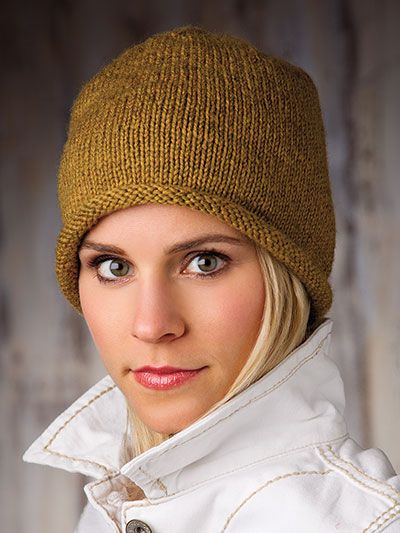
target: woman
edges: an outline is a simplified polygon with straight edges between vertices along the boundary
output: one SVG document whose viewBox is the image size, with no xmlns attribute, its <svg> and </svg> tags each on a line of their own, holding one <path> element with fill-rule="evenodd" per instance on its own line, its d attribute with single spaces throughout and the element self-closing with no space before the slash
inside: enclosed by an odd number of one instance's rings
<svg viewBox="0 0 400 533">
<path fill-rule="evenodd" d="M 108 374 L 61 414 L 25 453 L 24 460 L 59 467 L 96 478 L 85 486 L 88 501 L 75 532 L 196 533 L 288 531 L 305 532 L 400 531 L 400 480 L 382 451 L 361 449 L 347 434 L 342 381 L 328 351 L 333 321 L 325 316 L 333 301 L 329 278 L 334 257 L 335 223 L 327 166 L 324 130 L 316 88 L 307 73 L 283 60 L 265 55 L 248 42 L 226 34 L 215 34 L 198 27 L 186 26 L 156 35 L 126 50 L 85 84 L 75 101 L 59 171 L 59 197 L 63 223 L 57 245 L 57 277 L 65 297 L 85 319 Z"/>
</svg>

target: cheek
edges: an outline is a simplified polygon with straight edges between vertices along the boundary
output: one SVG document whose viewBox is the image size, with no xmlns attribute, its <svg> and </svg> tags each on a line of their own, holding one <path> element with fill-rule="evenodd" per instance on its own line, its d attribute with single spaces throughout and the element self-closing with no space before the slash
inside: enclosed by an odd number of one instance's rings
<svg viewBox="0 0 400 533">
<path fill-rule="evenodd" d="M 88 328 L 99 353 L 103 356 L 111 351 L 112 347 L 118 346 L 118 340 L 120 338 L 122 322 L 116 314 L 107 310 L 112 308 L 107 303 L 100 291 L 86 291 L 84 283 L 80 287 L 80 297 L 83 314 Z"/>
<path fill-rule="evenodd" d="M 241 352 L 255 341 L 261 321 L 265 298 L 264 284 L 261 272 L 256 266 L 244 270 L 238 275 L 228 279 L 226 283 L 220 283 L 213 284 L 205 291 L 204 287 L 184 295 L 176 311 L 188 322 L 195 339 L 199 333 L 203 338 L 203 342 L 208 343 L 210 348 L 215 347 L 219 352 L 223 345 L 229 353 L 236 351 Z M 104 361 L 112 355 L 116 346 L 120 346 L 130 330 L 129 313 L 121 311 L 127 306 L 122 297 L 117 303 L 115 293 L 110 303 L 105 299 L 103 291 L 96 291 L 83 280 L 80 284 L 80 296 L 83 313 L 94 342 Z M 206 341 L 202 335 L 207 332 Z"/>
<path fill-rule="evenodd" d="M 213 338 L 216 343 L 223 343 L 240 348 L 254 342 L 258 333 L 264 308 L 265 298 L 264 282 L 261 273 L 255 271 L 246 276 L 237 279 L 226 286 L 222 286 L 213 292 L 212 298 L 203 303 L 204 312 L 202 313 L 204 330 L 208 332 L 207 338 Z"/>
</svg>

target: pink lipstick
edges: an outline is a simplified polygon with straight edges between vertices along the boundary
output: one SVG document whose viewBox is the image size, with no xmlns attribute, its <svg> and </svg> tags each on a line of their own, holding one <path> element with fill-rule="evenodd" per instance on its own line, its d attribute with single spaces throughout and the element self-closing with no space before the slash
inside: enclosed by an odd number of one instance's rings
<svg viewBox="0 0 400 533">
<path fill-rule="evenodd" d="M 145 366 L 133 371 L 133 374 L 137 382 L 147 388 L 155 390 L 168 390 L 182 385 L 197 376 L 205 367 L 193 370 L 177 368 L 169 366 L 157 367 Z"/>
</svg>

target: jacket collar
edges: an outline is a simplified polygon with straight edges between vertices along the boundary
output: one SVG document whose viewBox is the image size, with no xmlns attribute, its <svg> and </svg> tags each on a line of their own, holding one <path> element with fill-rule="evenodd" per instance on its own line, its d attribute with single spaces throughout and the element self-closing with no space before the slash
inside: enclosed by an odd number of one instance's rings
<svg viewBox="0 0 400 533">
<path fill-rule="evenodd" d="M 48 428 L 36 439 L 23 455 L 23 461 L 49 465 L 98 478 L 122 474 L 141 487 L 147 497 L 161 497 L 198 484 L 207 479 L 237 468 L 241 468 L 273 456 L 316 444 L 327 442 L 344 437 L 347 431 L 344 416 L 344 396 L 342 379 L 336 366 L 329 356 L 332 320 L 327 317 L 307 340 L 293 351 L 284 361 L 262 378 L 225 404 L 168 440 L 127 462 L 123 461 L 122 445 L 127 419 L 125 398 L 108 374 L 88 390 L 50 424 Z"/>
</svg>

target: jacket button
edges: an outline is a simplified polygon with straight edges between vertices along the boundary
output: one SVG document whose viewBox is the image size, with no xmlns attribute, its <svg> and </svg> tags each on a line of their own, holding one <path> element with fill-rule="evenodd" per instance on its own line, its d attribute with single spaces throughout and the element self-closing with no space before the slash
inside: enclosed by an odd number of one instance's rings
<svg viewBox="0 0 400 533">
<path fill-rule="evenodd" d="M 152 533 L 152 531 L 150 527 L 144 522 L 139 520 L 133 520 L 129 521 L 126 526 L 126 533 Z"/>
</svg>

